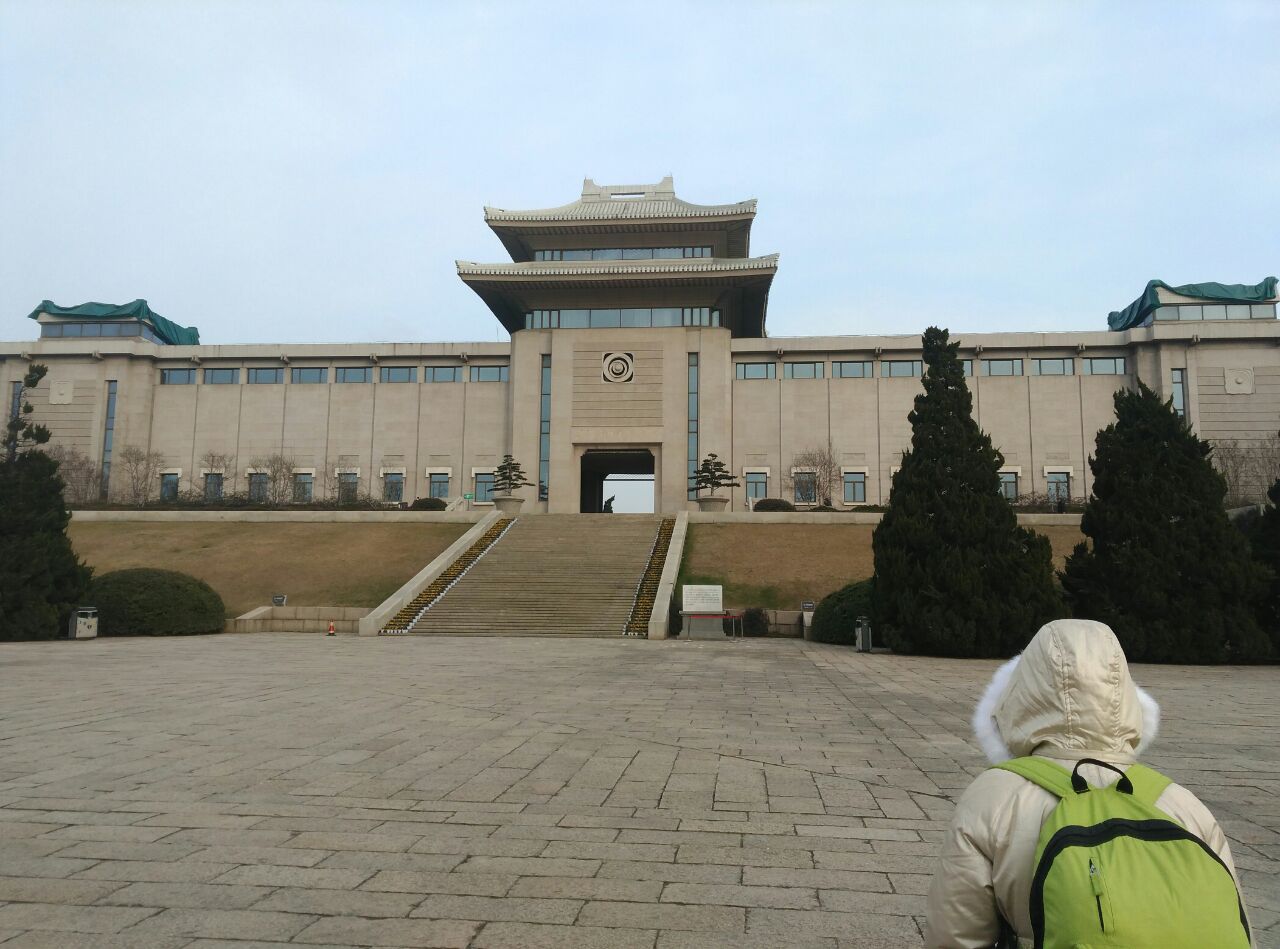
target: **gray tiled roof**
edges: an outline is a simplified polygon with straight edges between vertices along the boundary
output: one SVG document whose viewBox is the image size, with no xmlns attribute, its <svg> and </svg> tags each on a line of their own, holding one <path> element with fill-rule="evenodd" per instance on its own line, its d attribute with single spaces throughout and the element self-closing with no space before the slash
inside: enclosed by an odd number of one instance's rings
<svg viewBox="0 0 1280 949">
<path fill-rule="evenodd" d="M 721 205 L 701 205 L 691 203 L 675 197 L 672 179 L 667 177 L 657 184 L 635 185 L 599 186 L 589 179 L 584 182 L 582 197 L 578 200 L 559 207 L 530 210 L 512 210 L 484 207 L 485 221 L 492 222 L 582 221 L 729 217 L 755 214 L 756 199 Z"/>
<path fill-rule="evenodd" d="M 540 262 L 497 263 L 493 264 L 456 260 L 457 272 L 463 276 L 491 275 L 496 276 L 571 276 L 727 272 L 774 269 L 778 266 L 779 254 L 773 254 L 760 257 L 735 259 L 715 258 L 623 261 Z"/>
</svg>

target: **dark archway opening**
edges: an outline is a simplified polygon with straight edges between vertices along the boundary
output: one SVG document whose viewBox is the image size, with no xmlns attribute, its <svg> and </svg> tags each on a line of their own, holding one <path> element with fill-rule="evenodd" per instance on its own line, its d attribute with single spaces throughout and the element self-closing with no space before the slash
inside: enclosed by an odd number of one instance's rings
<svg viewBox="0 0 1280 949">
<path fill-rule="evenodd" d="M 654 455 L 647 449 L 587 449 L 581 458 L 581 500 L 580 511 L 584 513 L 603 513 L 612 498 L 612 509 L 618 513 L 652 513 L 654 509 Z"/>
</svg>

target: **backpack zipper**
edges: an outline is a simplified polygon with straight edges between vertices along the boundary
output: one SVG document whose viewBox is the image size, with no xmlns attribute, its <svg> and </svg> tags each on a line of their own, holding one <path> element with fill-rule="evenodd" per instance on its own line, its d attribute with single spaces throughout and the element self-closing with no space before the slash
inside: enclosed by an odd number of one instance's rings
<svg viewBox="0 0 1280 949">
<path fill-rule="evenodd" d="M 1099 869 L 1092 858 L 1089 861 L 1089 873 L 1091 886 L 1096 902 L 1100 929 L 1104 934 L 1108 929 L 1104 915 L 1103 903 L 1104 889 Z"/>
</svg>

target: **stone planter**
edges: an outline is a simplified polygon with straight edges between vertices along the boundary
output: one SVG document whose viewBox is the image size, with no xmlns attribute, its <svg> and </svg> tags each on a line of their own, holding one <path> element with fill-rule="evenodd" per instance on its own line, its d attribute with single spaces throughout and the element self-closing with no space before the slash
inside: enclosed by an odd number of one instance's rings
<svg viewBox="0 0 1280 949">
<path fill-rule="evenodd" d="M 495 507 L 501 514 L 513 514 L 518 513 L 524 503 L 524 499 L 513 495 L 508 494 L 502 495 L 496 494 L 491 497 Z"/>
<path fill-rule="evenodd" d="M 701 512 L 722 512 L 726 507 L 730 498 L 711 495 L 695 498 Z"/>
</svg>

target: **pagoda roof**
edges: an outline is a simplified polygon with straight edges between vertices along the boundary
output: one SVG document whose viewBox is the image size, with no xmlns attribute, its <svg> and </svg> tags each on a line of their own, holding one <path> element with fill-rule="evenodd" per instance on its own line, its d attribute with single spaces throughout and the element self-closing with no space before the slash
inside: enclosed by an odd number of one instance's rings
<svg viewBox="0 0 1280 949">
<path fill-rule="evenodd" d="M 690 258 L 623 261 L 604 261 L 481 263 L 456 260 L 457 271 L 460 277 L 488 276 L 516 278 L 561 277 L 587 277 L 671 275 L 754 273 L 764 271 L 776 271 L 779 254 L 750 258 Z"/>
<path fill-rule="evenodd" d="M 721 205 L 699 205 L 678 198 L 675 194 L 672 176 L 667 176 L 657 184 L 600 186 L 590 179 L 585 179 L 581 196 L 578 200 L 558 207 L 529 210 L 512 210 L 490 207 L 484 209 L 486 223 L 494 224 L 551 223 L 555 222 L 658 221 L 747 218 L 753 217 L 756 210 L 756 199 Z"/>
</svg>

